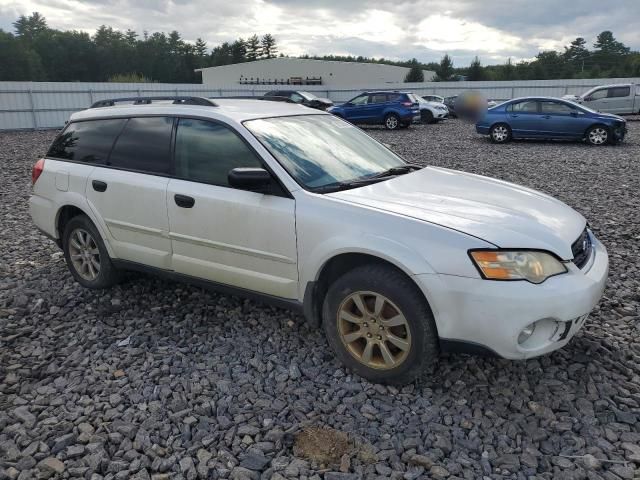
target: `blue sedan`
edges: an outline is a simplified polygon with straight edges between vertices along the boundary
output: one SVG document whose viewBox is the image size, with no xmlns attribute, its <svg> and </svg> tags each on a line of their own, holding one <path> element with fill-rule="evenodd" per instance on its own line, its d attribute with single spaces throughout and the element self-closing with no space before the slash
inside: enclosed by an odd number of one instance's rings
<svg viewBox="0 0 640 480">
<path fill-rule="evenodd" d="M 627 130 L 625 120 L 621 117 L 612 114 L 600 113 L 573 102 L 549 97 L 527 97 L 507 101 L 488 109 L 476 124 L 476 130 L 479 134 L 488 135 L 493 143 L 505 143 L 515 138 L 584 140 L 593 145 L 600 145 L 617 143 L 623 140 Z"/>
</svg>

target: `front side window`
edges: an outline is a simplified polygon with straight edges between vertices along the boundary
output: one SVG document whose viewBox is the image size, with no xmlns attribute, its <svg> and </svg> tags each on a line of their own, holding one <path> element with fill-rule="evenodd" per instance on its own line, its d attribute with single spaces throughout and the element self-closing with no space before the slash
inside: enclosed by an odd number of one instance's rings
<svg viewBox="0 0 640 480">
<path fill-rule="evenodd" d="M 509 111 L 516 113 L 537 113 L 538 109 L 538 101 L 524 101 L 516 103 L 510 105 Z"/>
<path fill-rule="evenodd" d="M 107 119 L 76 122 L 70 124 L 56 139 L 47 153 L 48 157 L 89 163 L 104 164 L 116 138 L 126 121 L 125 119 Z"/>
<path fill-rule="evenodd" d="M 568 115 L 574 111 L 575 109 L 570 106 L 563 103 L 547 101 L 543 101 L 545 102 L 541 102 L 541 113 L 546 114 L 557 114 Z"/>
<path fill-rule="evenodd" d="M 602 99 L 607 97 L 608 95 L 608 89 L 600 89 L 602 90 L 597 90 L 588 96 L 589 100 L 590 101 Z"/>
<path fill-rule="evenodd" d="M 175 175 L 180 178 L 222 186 L 228 186 L 228 174 L 230 170 L 240 167 L 262 168 L 262 164 L 251 149 L 231 130 L 223 125 L 207 121 L 192 119 L 180 119 L 176 133 L 175 154 Z"/>
<path fill-rule="evenodd" d="M 608 97 L 612 98 L 619 97 L 626 97 L 630 95 L 630 88 L 631 87 L 628 86 L 624 87 L 620 87 L 610 88 L 608 91 Z"/>
<path fill-rule="evenodd" d="M 109 160 L 109 165 L 120 168 L 145 172 L 167 174 L 170 170 L 170 151 L 171 135 L 173 124 L 173 117 L 139 117 L 129 119 L 123 131 L 117 140 Z"/>
<path fill-rule="evenodd" d="M 330 115 L 303 115 L 251 120 L 243 123 L 246 127 L 270 152 L 298 183 L 311 190 L 331 184 L 369 178 L 393 167 L 405 165 L 403 160 L 368 135 L 349 123 Z"/>
</svg>

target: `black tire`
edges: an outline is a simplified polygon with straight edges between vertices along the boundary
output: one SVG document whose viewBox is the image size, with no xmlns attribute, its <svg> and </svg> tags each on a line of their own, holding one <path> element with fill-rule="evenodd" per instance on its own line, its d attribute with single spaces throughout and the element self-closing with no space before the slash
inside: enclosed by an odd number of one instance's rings
<svg viewBox="0 0 640 480">
<path fill-rule="evenodd" d="M 497 123 L 490 128 L 489 135 L 491 142 L 499 144 L 507 143 L 512 140 L 512 133 L 511 129 L 507 124 L 503 123 Z"/>
<path fill-rule="evenodd" d="M 604 125 L 597 124 L 599 125 L 594 125 L 589 128 L 586 133 L 586 139 L 589 144 L 593 146 L 600 146 L 605 145 L 612 142 L 612 135 L 609 128 Z"/>
<path fill-rule="evenodd" d="M 385 115 L 384 121 L 384 125 L 386 129 L 391 130 L 395 130 L 399 128 L 401 124 L 401 123 L 400 119 L 398 115 L 393 113 L 392 113 Z"/>
<path fill-rule="evenodd" d="M 323 324 L 328 343 L 340 361 L 347 367 L 371 382 L 401 385 L 411 382 L 437 363 L 439 352 L 439 338 L 431 310 L 422 293 L 414 282 L 403 273 L 391 266 L 380 264 L 373 264 L 355 268 L 348 272 L 334 282 L 329 288 L 323 304 Z M 396 367 L 374 368 L 361 361 L 347 347 L 340 332 L 340 314 L 351 297 L 358 292 L 368 292 L 363 295 L 381 295 L 393 303 L 385 303 L 382 310 L 389 308 L 396 309 L 405 317 L 410 337 L 409 347 L 403 359 L 399 360 Z M 394 346 L 385 339 L 381 342 L 374 338 L 368 341 L 364 336 L 356 341 L 388 345 L 387 352 Z M 377 358 L 384 363 L 381 346 L 373 346 L 373 360 Z M 390 331 L 399 327 L 388 326 L 384 334 L 393 333 L 399 337 L 398 331 Z M 365 322 L 353 327 L 360 329 L 368 326 Z M 383 321 L 379 319 L 378 325 L 383 325 Z M 362 311 L 364 319 L 366 314 Z M 366 346 L 361 349 L 366 350 Z"/>
<path fill-rule="evenodd" d="M 432 124 L 436 122 L 433 115 L 431 111 L 427 110 L 422 110 L 421 113 L 421 119 L 423 123 Z"/>
<path fill-rule="evenodd" d="M 86 215 L 78 215 L 70 220 L 65 226 L 62 244 L 66 263 L 74 279 L 85 288 L 98 289 L 108 288 L 120 280 L 120 273 L 113 264 L 102 239 L 96 227 Z M 78 234 L 86 240 L 86 250 L 78 255 L 77 245 L 84 246 L 78 240 Z M 86 270 L 77 266 L 77 261 L 88 264 Z M 75 261 L 71 259 L 72 255 L 85 257 Z M 89 268 L 96 273 L 94 278 L 89 278 L 91 274 Z M 86 233 L 91 237 L 86 237 L 82 232 Z M 97 249 L 98 254 L 93 253 Z M 96 269 L 96 261 L 98 266 Z"/>
</svg>

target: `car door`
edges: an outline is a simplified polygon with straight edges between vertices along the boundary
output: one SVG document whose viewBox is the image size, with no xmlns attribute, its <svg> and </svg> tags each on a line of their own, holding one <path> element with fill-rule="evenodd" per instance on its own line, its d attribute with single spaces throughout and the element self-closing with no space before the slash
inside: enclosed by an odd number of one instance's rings
<svg viewBox="0 0 640 480">
<path fill-rule="evenodd" d="M 174 178 L 169 181 L 167 200 L 170 236 L 172 244 L 172 267 L 176 272 L 239 288 L 290 299 L 297 298 L 298 277 L 295 220 L 295 201 L 275 182 L 274 191 L 268 194 L 232 188 L 228 183 L 228 171 L 238 167 L 263 167 L 258 156 L 231 126 L 207 120 L 180 118 L 176 131 L 174 152 Z"/>
<path fill-rule="evenodd" d="M 366 109 L 366 113 L 367 121 L 373 123 L 381 123 L 384 119 L 386 109 L 389 105 L 389 96 L 384 93 L 378 93 L 369 95 L 369 100 Z"/>
<path fill-rule="evenodd" d="M 607 112 L 617 114 L 633 113 L 633 98 L 631 95 L 631 86 L 627 85 L 625 86 L 612 87 L 608 89 L 607 102 Z"/>
<path fill-rule="evenodd" d="M 173 121 L 171 117 L 154 116 L 130 118 L 115 142 L 105 167 L 97 167 L 89 174 L 85 194 L 91 208 L 101 221 L 109 236 L 108 240 L 118 258 L 165 269 L 170 267 L 171 242 L 168 237 L 168 228 L 166 192 L 170 167 L 170 150 Z"/>
<path fill-rule="evenodd" d="M 583 104 L 588 107 L 597 111 L 608 112 L 609 104 L 608 96 L 609 90 L 608 88 L 601 88 L 593 91 L 583 99 Z"/>
<path fill-rule="evenodd" d="M 514 136 L 519 137 L 536 137 L 541 135 L 541 122 L 539 110 L 539 102 L 536 100 L 523 100 L 510 104 L 507 108 L 507 119 Z"/>
<path fill-rule="evenodd" d="M 354 98 L 347 102 L 343 106 L 344 118 L 348 120 L 356 122 L 360 121 L 364 119 L 366 114 L 366 107 L 369 100 L 369 94 L 363 94 Z"/>
<path fill-rule="evenodd" d="M 540 102 L 541 124 L 541 128 L 544 133 L 544 136 L 557 138 L 582 137 L 589 124 L 589 120 L 585 118 L 585 114 L 575 107 L 563 102 L 549 100 Z"/>
</svg>

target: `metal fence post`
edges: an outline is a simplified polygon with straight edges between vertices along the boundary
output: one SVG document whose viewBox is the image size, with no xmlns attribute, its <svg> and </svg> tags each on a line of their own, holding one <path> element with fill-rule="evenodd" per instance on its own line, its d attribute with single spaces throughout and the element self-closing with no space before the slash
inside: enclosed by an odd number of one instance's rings
<svg viewBox="0 0 640 480">
<path fill-rule="evenodd" d="M 93 105 L 95 103 L 94 100 L 93 90 L 91 89 L 89 89 L 88 92 L 89 93 L 90 105 Z"/>
<path fill-rule="evenodd" d="M 33 129 L 38 129 L 37 116 L 36 117 L 35 105 L 33 97 L 33 93 L 32 88 L 29 88 L 28 93 L 29 102 L 31 113 L 33 125 Z"/>
<path fill-rule="evenodd" d="M 511 88 L 511 99 L 515 98 L 515 88 L 513 85 Z"/>
</svg>

